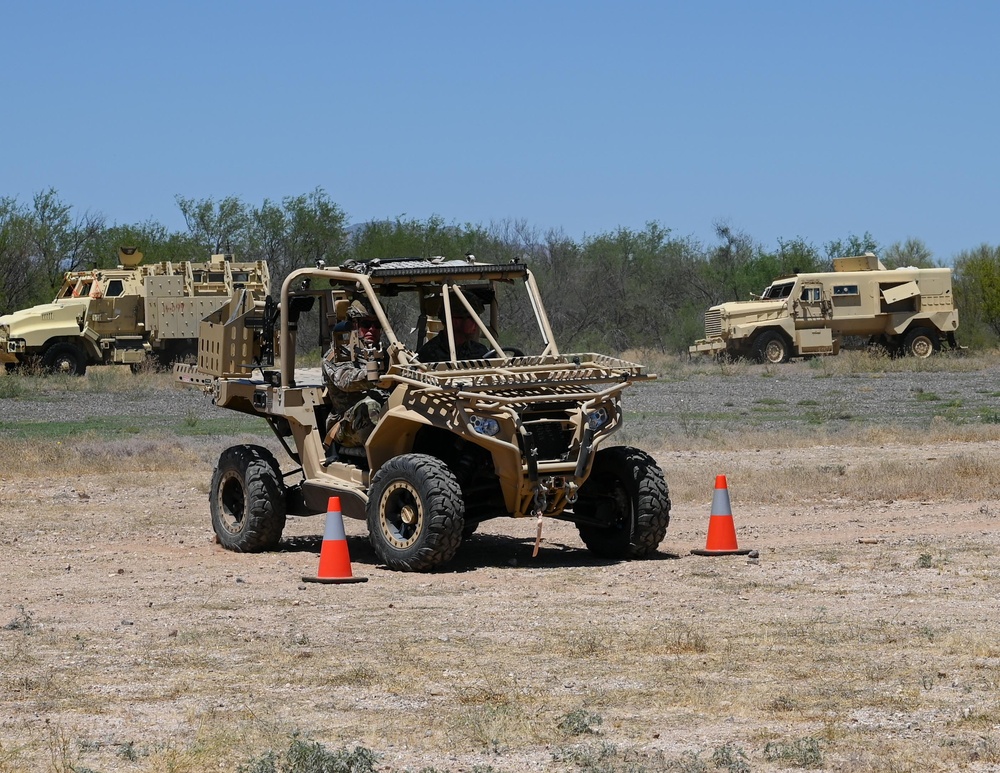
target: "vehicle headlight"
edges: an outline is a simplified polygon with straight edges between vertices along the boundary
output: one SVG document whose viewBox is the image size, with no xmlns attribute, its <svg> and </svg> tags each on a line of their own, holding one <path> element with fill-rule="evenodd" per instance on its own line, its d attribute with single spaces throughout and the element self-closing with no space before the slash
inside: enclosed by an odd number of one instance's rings
<svg viewBox="0 0 1000 773">
<path fill-rule="evenodd" d="M 588 428 L 593 431 L 596 431 L 608 423 L 608 411 L 603 407 L 586 415 L 586 419 Z"/>
<path fill-rule="evenodd" d="M 497 435 L 501 429 L 499 423 L 495 418 L 477 416 L 473 415 L 471 419 L 470 424 L 472 428 L 476 433 L 492 437 Z"/>
</svg>

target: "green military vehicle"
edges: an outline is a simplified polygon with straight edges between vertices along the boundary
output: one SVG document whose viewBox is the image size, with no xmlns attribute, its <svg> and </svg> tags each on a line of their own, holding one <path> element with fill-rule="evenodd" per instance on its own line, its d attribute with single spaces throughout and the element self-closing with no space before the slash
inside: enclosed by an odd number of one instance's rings
<svg viewBox="0 0 1000 773">
<path fill-rule="evenodd" d="M 196 357 L 199 322 L 245 287 L 266 294 L 271 284 L 266 262 L 235 263 L 230 254 L 215 254 L 207 262 L 163 262 L 141 266 L 143 254 L 135 248 L 125 247 L 119 249 L 119 267 L 67 273 L 53 302 L 0 316 L 0 360 L 9 371 L 34 361 L 50 372 L 83 375 L 89 365 L 128 364 L 136 367 L 151 357 L 163 365 Z"/>
<path fill-rule="evenodd" d="M 959 349 L 954 335 L 959 321 L 952 291 L 951 269 L 945 268 L 908 268 L 886 269 L 873 253 L 835 259 L 832 272 L 803 273 L 777 278 L 754 300 L 724 303 L 710 308 L 705 315 L 705 337 L 689 347 L 689 353 L 748 358 L 764 363 L 780 364 L 793 357 L 838 354 L 845 336 L 859 336 L 890 354 L 927 358 L 944 346 Z"/>
<path fill-rule="evenodd" d="M 255 445 L 238 445 L 222 452 L 211 482 L 210 507 L 218 542 L 234 551 L 261 551 L 278 545 L 287 515 L 326 514 L 330 496 L 339 496 L 344 516 L 367 520 L 370 539 L 381 562 L 396 570 L 425 571 L 444 565 L 481 522 L 499 516 L 537 519 L 539 534 L 546 518 L 574 521 L 584 543 L 597 556 L 623 559 L 650 556 L 665 536 L 671 504 L 661 469 L 646 452 L 609 443 L 622 424 L 621 392 L 633 382 L 650 379 L 643 366 L 614 357 L 590 353 L 560 353 L 531 272 L 523 263 L 490 264 L 468 259 L 387 259 L 297 270 L 285 279 L 278 302 L 246 291 L 201 324 L 198 366 L 174 366 L 180 381 L 203 386 L 218 406 L 261 417 L 268 423 L 296 467 L 286 474 L 268 449 Z M 330 395 L 319 368 L 296 368 L 297 336 L 305 329 L 321 331 L 310 344 L 365 365 L 373 387 L 383 390 L 385 409 L 362 448 L 333 448 L 323 443 L 333 416 Z M 452 309 L 464 307 L 476 320 L 485 350 L 481 359 L 459 361 L 452 326 Z M 378 350 L 364 348 L 345 325 L 348 307 L 359 299 L 377 317 L 383 332 Z M 434 335 L 448 336 L 449 362 L 420 362 L 416 351 Z M 503 326 L 501 314 L 527 324 Z"/>
</svg>

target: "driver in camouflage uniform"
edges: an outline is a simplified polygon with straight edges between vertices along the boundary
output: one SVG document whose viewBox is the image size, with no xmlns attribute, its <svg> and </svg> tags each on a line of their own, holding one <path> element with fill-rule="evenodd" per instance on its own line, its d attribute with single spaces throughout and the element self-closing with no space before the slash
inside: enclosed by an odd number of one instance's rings
<svg viewBox="0 0 1000 773">
<path fill-rule="evenodd" d="M 456 350 L 457 361 L 481 359 L 490 349 L 479 340 L 481 332 L 477 322 L 461 302 L 456 299 L 451 302 L 451 312 Z M 451 357 L 449 346 L 447 328 L 442 328 L 432 339 L 420 347 L 416 355 L 420 362 L 427 363 L 450 361 Z M 481 314 L 485 308 L 482 302 L 475 295 L 467 295 L 468 300 L 476 313 Z"/>
<path fill-rule="evenodd" d="M 381 337 L 381 327 L 379 321 L 361 301 L 355 300 L 350 305 L 347 315 L 352 331 L 352 342 L 356 339 L 357 344 L 355 353 L 340 351 L 340 358 L 335 344 L 330 347 L 323 359 L 322 368 L 333 410 L 332 423 L 325 438 L 326 445 L 332 449 L 331 442 L 345 448 L 362 447 L 381 416 L 387 397 L 385 392 L 376 388 L 368 376 L 367 359 L 356 355 L 358 353 L 369 354 L 373 357 L 379 356 L 379 345 Z"/>
</svg>

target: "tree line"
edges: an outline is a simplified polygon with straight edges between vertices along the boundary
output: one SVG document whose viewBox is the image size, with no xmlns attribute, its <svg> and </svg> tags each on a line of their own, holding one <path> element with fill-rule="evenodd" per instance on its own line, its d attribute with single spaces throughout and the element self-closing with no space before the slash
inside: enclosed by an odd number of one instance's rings
<svg viewBox="0 0 1000 773">
<path fill-rule="evenodd" d="M 536 275 L 561 349 L 620 352 L 633 348 L 653 348 L 666 352 L 682 352 L 701 335 L 705 308 L 727 300 L 747 300 L 782 273 L 831 270 L 833 257 L 875 252 L 887 267 L 939 265 L 919 238 L 882 246 L 870 233 L 854 234 L 816 246 L 805 238 L 782 239 L 770 247 L 724 222 L 716 223 L 711 244 L 677 234 L 656 221 L 640 229 L 620 228 L 574 240 L 558 229 L 541 229 L 517 219 L 482 224 L 453 224 L 436 215 L 425 220 L 401 218 L 350 225 L 345 211 L 320 187 L 311 192 L 253 206 L 237 197 L 199 199 L 175 197 L 187 229 L 173 232 L 156 221 L 120 225 L 88 212 L 80 215 L 52 189 L 39 192 L 29 201 L 0 197 L 0 314 L 52 300 L 65 271 L 115 266 L 118 246 L 135 245 L 145 253 L 145 262 L 204 260 L 212 253 L 233 252 L 237 260 L 267 260 L 275 284 L 295 269 L 323 261 L 328 265 L 380 257 L 442 255 L 453 258 L 470 253 L 488 262 L 524 259 Z M 1000 246 L 982 245 L 959 253 L 953 260 L 954 289 L 960 314 L 959 342 L 976 348 L 995 346 L 1000 338 Z"/>
</svg>

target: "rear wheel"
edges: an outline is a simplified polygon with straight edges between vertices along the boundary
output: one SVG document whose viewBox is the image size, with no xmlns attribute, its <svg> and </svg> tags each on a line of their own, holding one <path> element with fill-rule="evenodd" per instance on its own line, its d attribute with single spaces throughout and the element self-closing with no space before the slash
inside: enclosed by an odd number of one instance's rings
<svg viewBox="0 0 1000 773">
<path fill-rule="evenodd" d="M 460 546 L 464 527 L 464 506 L 461 489 L 454 475 L 444 462 L 432 456 L 421 454 L 406 454 L 390 460 L 374 475 L 370 486 L 367 516 L 370 540 L 378 556 L 389 568 L 406 571 L 428 571 L 449 561 Z"/>
<path fill-rule="evenodd" d="M 936 351 L 940 349 L 940 340 L 935 330 L 924 327 L 918 327 L 908 332 L 904 338 L 903 351 L 905 355 L 925 359 L 929 357 Z"/>
<path fill-rule="evenodd" d="M 180 339 L 169 342 L 154 354 L 157 364 L 164 369 L 170 369 L 176 363 L 191 364 L 197 364 L 198 348 L 197 340 Z"/>
<path fill-rule="evenodd" d="M 581 488 L 573 511 L 585 522 L 577 523 L 581 538 L 591 552 L 598 556 L 617 559 L 646 557 L 655 552 L 667 530 L 671 505 L 668 488 L 662 472 L 653 459 L 643 451 L 628 447 L 611 447 L 597 451 L 591 474 Z"/>
<path fill-rule="evenodd" d="M 66 342 L 59 342 L 50 346 L 45 352 L 42 358 L 43 367 L 50 373 L 82 376 L 86 373 L 87 361 L 86 353 L 73 344 Z"/>
<path fill-rule="evenodd" d="M 222 452 L 211 482 L 210 505 L 213 527 L 220 543 L 227 549 L 238 552 L 258 552 L 274 548 L 278 545 L 285 522 L 285 492 L 279 465 L 268 449 L 252 445 L 232 446 Z"/>
</svg>

